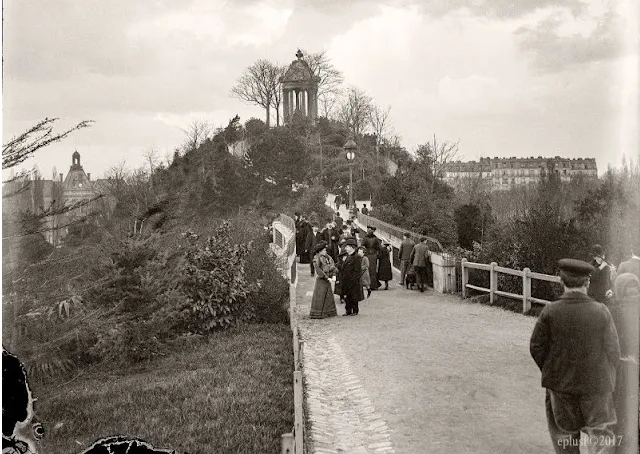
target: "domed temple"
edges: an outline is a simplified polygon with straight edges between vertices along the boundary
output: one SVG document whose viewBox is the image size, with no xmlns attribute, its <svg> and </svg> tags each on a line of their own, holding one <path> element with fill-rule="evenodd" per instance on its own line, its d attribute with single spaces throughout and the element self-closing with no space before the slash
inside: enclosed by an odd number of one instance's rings
<svg viewBox="0 0 640 454">
<path fill-rule="evenodd" d="M 296 112 L 315 121 L 318 115 L 318 85 L 320 78 L 314 75 L 310 67 L 307 62 L 303 60 L 303 54 L 299 49 L 296 54 L 297 60 L 293 61 L 281 79 L 284 123 L 289 124 Z"/>
</svg>

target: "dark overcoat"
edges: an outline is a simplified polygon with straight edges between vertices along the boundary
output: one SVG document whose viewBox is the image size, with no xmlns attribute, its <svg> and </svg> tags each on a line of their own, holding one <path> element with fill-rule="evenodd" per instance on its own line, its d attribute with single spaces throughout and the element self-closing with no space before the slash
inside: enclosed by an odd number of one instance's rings
<svg viewBox="0 0 640 454">
<path fill-rule="evenodd" d="M 341 295 L 346 298 L 348 297 L 353 301 L 362 301 L 364 298 L 363 288 L 362 288 L 360 279 L 361 273 L 361 258 L 355 253 L 347 256 L 340 269 Z"/>
<path fill-rule="evenodd" d="M 393 278 L 392 267 L 390 259 L 390 246 L 382 246 L 380 251 L 378 267 L 378 279 L 381 281 L 391 281 Z"/>
<path fill-rule="evenodd" d="M 593 261 L 591 264 L 595 269 L 590 278 L 590 285 L 588 291 L 589 296 L 599 302 L 603 303 L 607 303 L 606 292 L 612 288 L 610 272 L 610 267 L 607 265 L 601 269 L 597 262 Z"/>
<path fill-rule="evenodd" d="M 610 310 L 603 304 L 595 301 L 581 292 L 572 291 L 564 294 L 560 299 L 545 306 L 540 315 L 534 328 L 530 342 L 530 353 L 542 373 L 542 387 L 569 394 L 604 394 L 614 391 L 616 371 L 620 358 L 620 348 L 617 331 Z"/>
</svg>

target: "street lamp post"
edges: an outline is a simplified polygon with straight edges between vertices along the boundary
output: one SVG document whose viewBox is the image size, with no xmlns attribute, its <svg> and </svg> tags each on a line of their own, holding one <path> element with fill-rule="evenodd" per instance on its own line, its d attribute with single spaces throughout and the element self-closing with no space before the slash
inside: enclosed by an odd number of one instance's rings
<svg viewBox="0 0 640 454">
<path fill-rule="evenodd" d="M 349 162 L 350 166 L 350 173 L 349 196 L 349 209 L 353 210 L 354 201 L 353 200 L 353 165 L 355 157 L 355 150 L 357 149 L 357 145 L 353 139 L 349 138 L 343 147 L 346 152 L 346 157 Z"/>
</svg>

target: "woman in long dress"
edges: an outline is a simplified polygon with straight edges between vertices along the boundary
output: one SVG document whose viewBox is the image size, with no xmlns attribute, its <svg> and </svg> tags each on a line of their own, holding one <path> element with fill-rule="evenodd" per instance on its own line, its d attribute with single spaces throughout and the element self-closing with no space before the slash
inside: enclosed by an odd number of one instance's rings
<svg viewBox="0 0 640 454">
<path fill-rule="evenodd" d="M 383 281 L 385 284 L 384 290 L 388 290 L 389 287 L 388 284 L 393 278 L 391 261 L 390 257 L 391 247 L 388 243 L 384 243 L 381 247 L 380 252 L 378 266 L 378 271 L 377 276 L 379 281 Z"/>
<path fill-rule="evenodd" d="M 332 258 L 327 254 L 327 242 L 322 241 L 317 244 L 315 249 L 314 266 L 316 273 L 316 277 L 311 306 L 310 318 L 315 319 L 319 319 L 336 316 L 337 313 L 330 280 L 336 273 L 337 269 Z"/>
</svg>

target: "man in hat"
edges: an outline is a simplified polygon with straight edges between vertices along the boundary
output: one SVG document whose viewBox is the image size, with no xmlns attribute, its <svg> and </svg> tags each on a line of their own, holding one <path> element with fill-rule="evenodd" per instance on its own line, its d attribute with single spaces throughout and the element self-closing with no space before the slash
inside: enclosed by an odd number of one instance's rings
<svg viewBox="0 0 640 454">
<path fill-rule="evenodd" d="M 615 386 L 616 371 L 620 358 L 620 349 L 618 336 L 611 314 L 605 305 L 595 301 L 588 296 L 589 276 L 594 270 L 590 264 L 578 260 L 564 259 L 559 261 L 560 277 L 564 286 L 564 293 L 560 299 L 544 307 L 533 330 L 530 342 L 530 353 L 542 373 L 542 385 L 546 390 L 546 412 L 549 430 L 556 453 L 572 453 L 579 454 L 580 432 L 585 432 L 588 436 L 589 452 L 612 453 L 617 445 L 612 428 L 617 424 L 612 394 Z"/>
<path fill-rule="evenodd" d="M 403 240 L 400 247 L 398 256 L 400 261 L 400 285 L 405 285 L 405 279 L 406 273 L 411 265 L 410 259 L 413 248 L 415 244 L 411 239 L 411 234 L 406 231 L 403 235 Z"/>
<path fill-rule="evenodd" d="M 345 301 L 346 316 L 353 315 L 357 315 L 359 312 L 358 302 L 364 298 L 363 290 L 360 279 L 361 273 L 361 261 L 359 256 L 355 253 L 357 249 L 357 241 L 353 238 L 348 238 L 345 242 L 344 248 L 347 255 L 342 264 L 340 270 L 341 294 Z"/>
<path fill-rule="evenodd" d="M 593 260 L 591 264 L 594 269 L 594 271 L 591 276 L 588 292 L 589 296 L 599 302 L 604 303 L 613 295 L 611 281 L 611 270 L 605 259 L 603 248 L 599 244 L 595 244 L 592 249 Z"/>
<path fill-rule="evenodd" d="M 305 249 L 310 252 L 310 273 L 313 277 L 315 274 L 313 259 L 315 255 L 315 251 L 314 250 L 317 244 L 322 241 L 323 235 L 319 232 L 319 228 L 316 222 L 312 226 L 312 230 L 310 234 L 306 238 Z"/>
<path fill-rule="evenodd" d="M 367 203 L 363 204 L 362 212 L 364 215 L 368 215 L 369 213 L 369 209 L 368 209 L 366 204 Z"/>
<path fill-rule="evenodd" d="M 371 290 L 377 290 L 381 285 L 378 279 L 377 273 L 378 267 L 378 258 L 381 252 L 381 244 L 380 239 L 375 236 L 375 232 L 376 228 L 373 226 L 367 226 L 367 234 L 361 243 L 366 249 L 366 255 L 369 261 L 370 286 Z"/>
<path fill-rule="evenodd" d="M 429 252 L 427 244 L 428 238 L 423 236 L 420 240 L 420 242 L 414 246 L 410 254 L 410 263 L 412 264 L 416 274 L 417 285 L 421 292 L 424 292 L 427 281 L 427 267 L 429 263 L 429 258 L 428 256 Z"/>
</svg>

